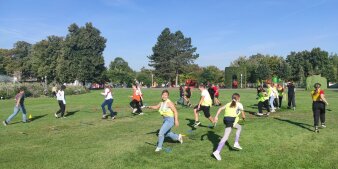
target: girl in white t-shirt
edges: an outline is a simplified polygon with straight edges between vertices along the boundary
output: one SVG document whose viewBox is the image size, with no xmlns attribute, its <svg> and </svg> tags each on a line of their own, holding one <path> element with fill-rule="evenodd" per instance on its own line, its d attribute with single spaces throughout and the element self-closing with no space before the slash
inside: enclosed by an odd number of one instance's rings
<svg viewBox="0 0 338 169">
<path fill-rule="evenodd" d="M 112 109 L 113 99 L 112 93 L 112 89 L 110 85 L 106 85 L 104 92 L 102 93 L 101 94 L 105 96 L 105 99 L 101 106 L 103 114 L 102 117 L 102 119 L 106 119 L 108 115 L 106 115 L 106 111 L 105 106 L 107 106 L 109 111 L 110 111 L 110 115 L 112 120 L 114 120 L 116 115 L 115 113 Z"/>
</svg>

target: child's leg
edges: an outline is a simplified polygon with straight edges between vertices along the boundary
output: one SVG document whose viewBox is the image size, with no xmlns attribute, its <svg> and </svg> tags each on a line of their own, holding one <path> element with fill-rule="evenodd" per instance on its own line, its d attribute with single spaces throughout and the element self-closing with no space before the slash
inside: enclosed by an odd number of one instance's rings
<svg viewBox="0 0 338 169">
<path fill-rule="evenodd" d="M 237 129 L 236 133 L 235 142 L 236 143 L 240 142 L 239 141 L 241 130 L 242 129 L 241 125 L 237 124 L 233 127 Z"/>
<path fill-rule="evenodd" d="M 164 121 L 162 126 L 159 132 L 158 139 L 158 143 L 157 148 L 162 148 L 162 147 L 166 133 L 169 133 L 167 132 L 171 130 L 170 129 L 174 126 L 174 123 L 170 121 L 165 118 L 164 117 Z"/>
<path fill-rule="evenodd" d="M 232 129 L 231 127 L 226 127 L 225 130 L 224 135 L 220 142 L 219 142 L 218 146 L 216 150 L 216 152 L 219 152 L 217 153 L 221 152 L 222 149 L 226 141 L 227 141 Z"/>
<path fill-rule="evenodd" d="M 6 122 L 8 123 L 17 115 L 20 110 L 18 106 L 17 108 L 15 105 L 13 113 L 7 118 Z"/>
<path fill-rule="evenodd" d="M 26 110 L 24 105 L 21 106 L 22 114 L 22 120 L 23 122 L 27 122 L 26 113 L 27 115 Z"/>
<path fill-rule="evenodd" d="M 106 115 L 106 111 L 105 107 L 107 104 L 107 100 L 105 100 L 101 105 L 103 116 Z"/>
<path fill-rule="evenodd" d="M 262 110 L 264 103 L 260 101 L 258 104 L 258 112 L 260 113 L 264 112 Z"/>
<path fill-rule="evenodd" d="M 194 109 L 194 114 L 195 122 L 198 121 L 199 121 L 199 116 L 198 111 L 200 110 L 197 109 L 197 105 Z"/>
<path fill-rule="evenodd" d="M 109 101 L 108 99 L 108 109 L 110 112 L 110 116 L 112 117 L 116 116 L 115 115 L 112 108 L 113 100 L 114 99 L 110 99 Z"/>
</svg>

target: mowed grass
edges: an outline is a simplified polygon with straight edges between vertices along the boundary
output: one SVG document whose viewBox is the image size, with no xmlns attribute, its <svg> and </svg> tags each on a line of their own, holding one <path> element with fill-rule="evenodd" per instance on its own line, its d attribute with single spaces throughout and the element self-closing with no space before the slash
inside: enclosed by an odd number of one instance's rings
<svg viewBox="0 0 338 169">
<path fill-rule="evenodd" d="M 327 121 L 327 128 L 321 129 L 319 134 L 313 133 L 313 121 L 309 91 L 297 91 L 296 96 L 297 111 L 286 109 L 286 99 L 284 99 L 283 108 L 269 117 L 258 117 L 248 112 L 257 112 L 256 90 L 247 89 L 239 90 L 221 90 L 220 99 L 223 104 L 229 101 L 232 93 L 237 92 L 241 94 L 241 101 L 247 111 L 247 120 L 239 122 L 244 126 L 240 140 L 243 150 L 237 151 L 232 148 L 234 141 L 235 130 L 231 133 L 228 143 L 221 153 L 223 161 L 217 161 L 211 155 L 224 133 L 224 126 L 221 119 L 216 128 L 212 129 L 208 127 L 211 123 L 201 114 L 200 119 L 203 125 L 195 130 L 189 126 L 193 121 L 193 109 L 184 107 L 178 105 L 180 127 L 172 129 L 174 132 L 185 134 L 183 145 L 167 139 L 164 144 L 165 151 L 158 153 L 154 152 L 157 139 L 157 132 L 161 126 L 162 119 L 158 112 L 153 110 L 144 110 L 145 116 L 132 116 L 128 103 L 130 102 L 131 89 L 114 89 L 114 98 L 113 109 L 119 113 L 115 121 L 101 120 L 101 111 L 100 106 L 103 100 L 99 90 L 82 95 L 67 96 L 67 110 L 69 114 L 66 119 L 55 119 L 54 114 L 58 109 L 57 101 L 53 98 L 26 98 L 26 106 L 28 113 L 33 115 L 33 121 L 26 124 L 21 123 L 21 112 L 7 127 L 0 126 L 0 168 L 4 169 L 13 168 L 37 169 L 46 168 L 65 168 L 69 169 L 90 168 L 104 169 L 109 168 L 142 168 L 146 169 L 155 168 L 279 168 L 311 168 L 315 169 L 322 168 L 338 169 L 338 104 L 338 91 L 326 90 L 326 96 L 330 104 L 326 115 Z M 160 102 L 160 94 L 162 89 L 143 89 L 146 105 L 153 105 Z M 14 100 L 0 100 L 0 119 L 4 120 L 13 112 Z M 178 89 L 170 89 L 170 100 L 176 101 L 178 97 Z M 199 90 L 193 89 L 192 101 L 195 105 L 199 98 Z M 214 117 L 219 107 L 212 107 L 211 112 Z"/>
</svg>

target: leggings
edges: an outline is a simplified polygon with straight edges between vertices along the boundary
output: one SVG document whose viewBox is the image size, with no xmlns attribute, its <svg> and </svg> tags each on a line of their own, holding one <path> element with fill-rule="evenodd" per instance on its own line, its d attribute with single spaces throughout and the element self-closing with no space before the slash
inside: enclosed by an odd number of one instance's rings
<svg viewBox="0 0 338 169">
<path fill-rule="evenodd" d="M 314 122 L 314 126 L 318 126 L 319 120 L 320 120 L 322 124 L 325 123 L 325 103 L 318 101 L 314 102 L 313 103 L 313 112 Z"/>
<path fill-rule="evenodd" d="M 220 152 L 224 146 L 225 142 L 227 141 L 230 134 L 232 130 L 232 127 L 226 127 L 225 130 L 224 135 L 220 142 L 219 143 L 216 151 Z M 239 139 L 242 127 L 240 126 L 242 125 L 237 124 L 233 127 L 237 129 L 236 133 L 235 142 L 235 143 L 239 141 Z"/>
</svg>

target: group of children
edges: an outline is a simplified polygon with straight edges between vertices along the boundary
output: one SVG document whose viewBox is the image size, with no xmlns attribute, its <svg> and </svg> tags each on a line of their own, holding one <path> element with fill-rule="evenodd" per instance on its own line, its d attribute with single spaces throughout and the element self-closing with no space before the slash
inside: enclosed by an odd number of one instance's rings
<svg viewBox="0 0 338 169">
<path fill-rule="evenodd" d="M 234 147 L 238 149 L 242 149 L 239 143 L 239 140 L 242 128 L 238 123 L 240 114 L 245 121 L 245 115 L 243 106 L 240 102 L 240 96 L 238 93 L 234 93 L 231 97 L 231 101 L 218 109 L 218 110 L 214 118 L 210 113 L 210 108 L 213 104 L 213 100 L 211 95 L 203 84 L 198 86 L 201 93 L 199 102 L 194 108 L 194 114 L 195 122 L 193 126 L 196 127 L 200 125 L 199 116 L 199 111 L 203 111 L 205 117 L 216 126 L 219 114 L 223 111 L 224 113 L 223 122 L 225 125 L 224 135 L 219 143 L 217 149 L 212 153 L 217 160 L 221 160 L 220 153 L 230 134 L 233 128 L 237 128 L 235 139 Z M 163 118 L 163 123 L 158 134 L 158 143 L 155 152 L 161 151 L 164 140 L 165 137 L 169 137 L 173 140 L 183 143 L 183 135 L 170 132 L 173 126 L 179 127 L 178 113 L 174 103 L 169 98 L 169 90 L 163 90 L 161 94 L 161 101 L 159 104 L 152 106 L 144 106 L 142 102 L 143 98 L 141 90 L 138 85 L 132 85 L 133 91 L 132 100 L 130 103 L 134 113 L 139 115 L 143 114 L 142 108 L 157 109 Z M 284 88 L 279 85 L 274 85 L 268 84 L 268 88 L 266 92 L 262 86 L 257 88 L 258 110 L 257 116 L 263 115 L 262 108 L 265 107 L 268 115 L 276 110 L 275 106 L 280 109 L 284 92 Z M 320 119 L 321 122 L 321 127 L 325 129 L 325 105 L 329 105 L 324 96 L 324 91 L 320 89 L 321 84 L 317 83 L 314 86 L 315 90 L 310 93 L 313 100 L 313 112 L 315 132 L 319 133 L 318 125 Z M 23 87 L 21 88 L 15 98 L 15 105 L 13 114 L 6 119 L 3 123 L 6 126 L 18 113 L 21 109 L 23 115 L 22 120 L 23 122 L 27 122 L 26 111 L 24 104 L 25 96 Z M 116 113 L 112 110 L 113 98 L 112 89 L 110 85 L 106 85 L 103 93 L 101 93 L 104 97 L 104 101 L 101 106 L 102 108 L 102 118 L 105 119 L 109 116 L 106 113 L 105 106 L 107 106 L 112 120 L 115 120 Z M 64 93 L 66 86 L 62 85 L 60 89 L 55 93 L 60 109 L 55 114 L 55 118 L 65 117 L 66 100 Z M 294 100 L 294 86 L 292 83 L 287 86 L 293 93 L 289 91 L 289 102 L 288 107 L 292 106 L 295 107 Z M 191 92 L 191 91 L 186 93 L 185 97 L 189 99 Z M 180 87 L 180 96 L 183 95 Z M 276 104 L 276 99 L 279 104 Z"/>
<path fill-rule="evenodd" d="M 267 84 L 267 90 L 264 89 L 263 86 L 258 86 L 257 89 L 258 110 L 257 116 L 263 116 L 263 109 L 264 107 L 267 111 L 266 115 L 269 116 L 271 112 L 276 112 L 276 109 L 280 109 L 281 108 L 284 95 L 284 87 L 280 84 L 276 84 L 278 83 L 271 84 L 269 81 Z M 296 107 L 295 102 L 295 88 L 293 83 L 289 82 L 287 86 L 288 90 L 288 109 L 293 109 L 294 111 Z"/>
</svg>

